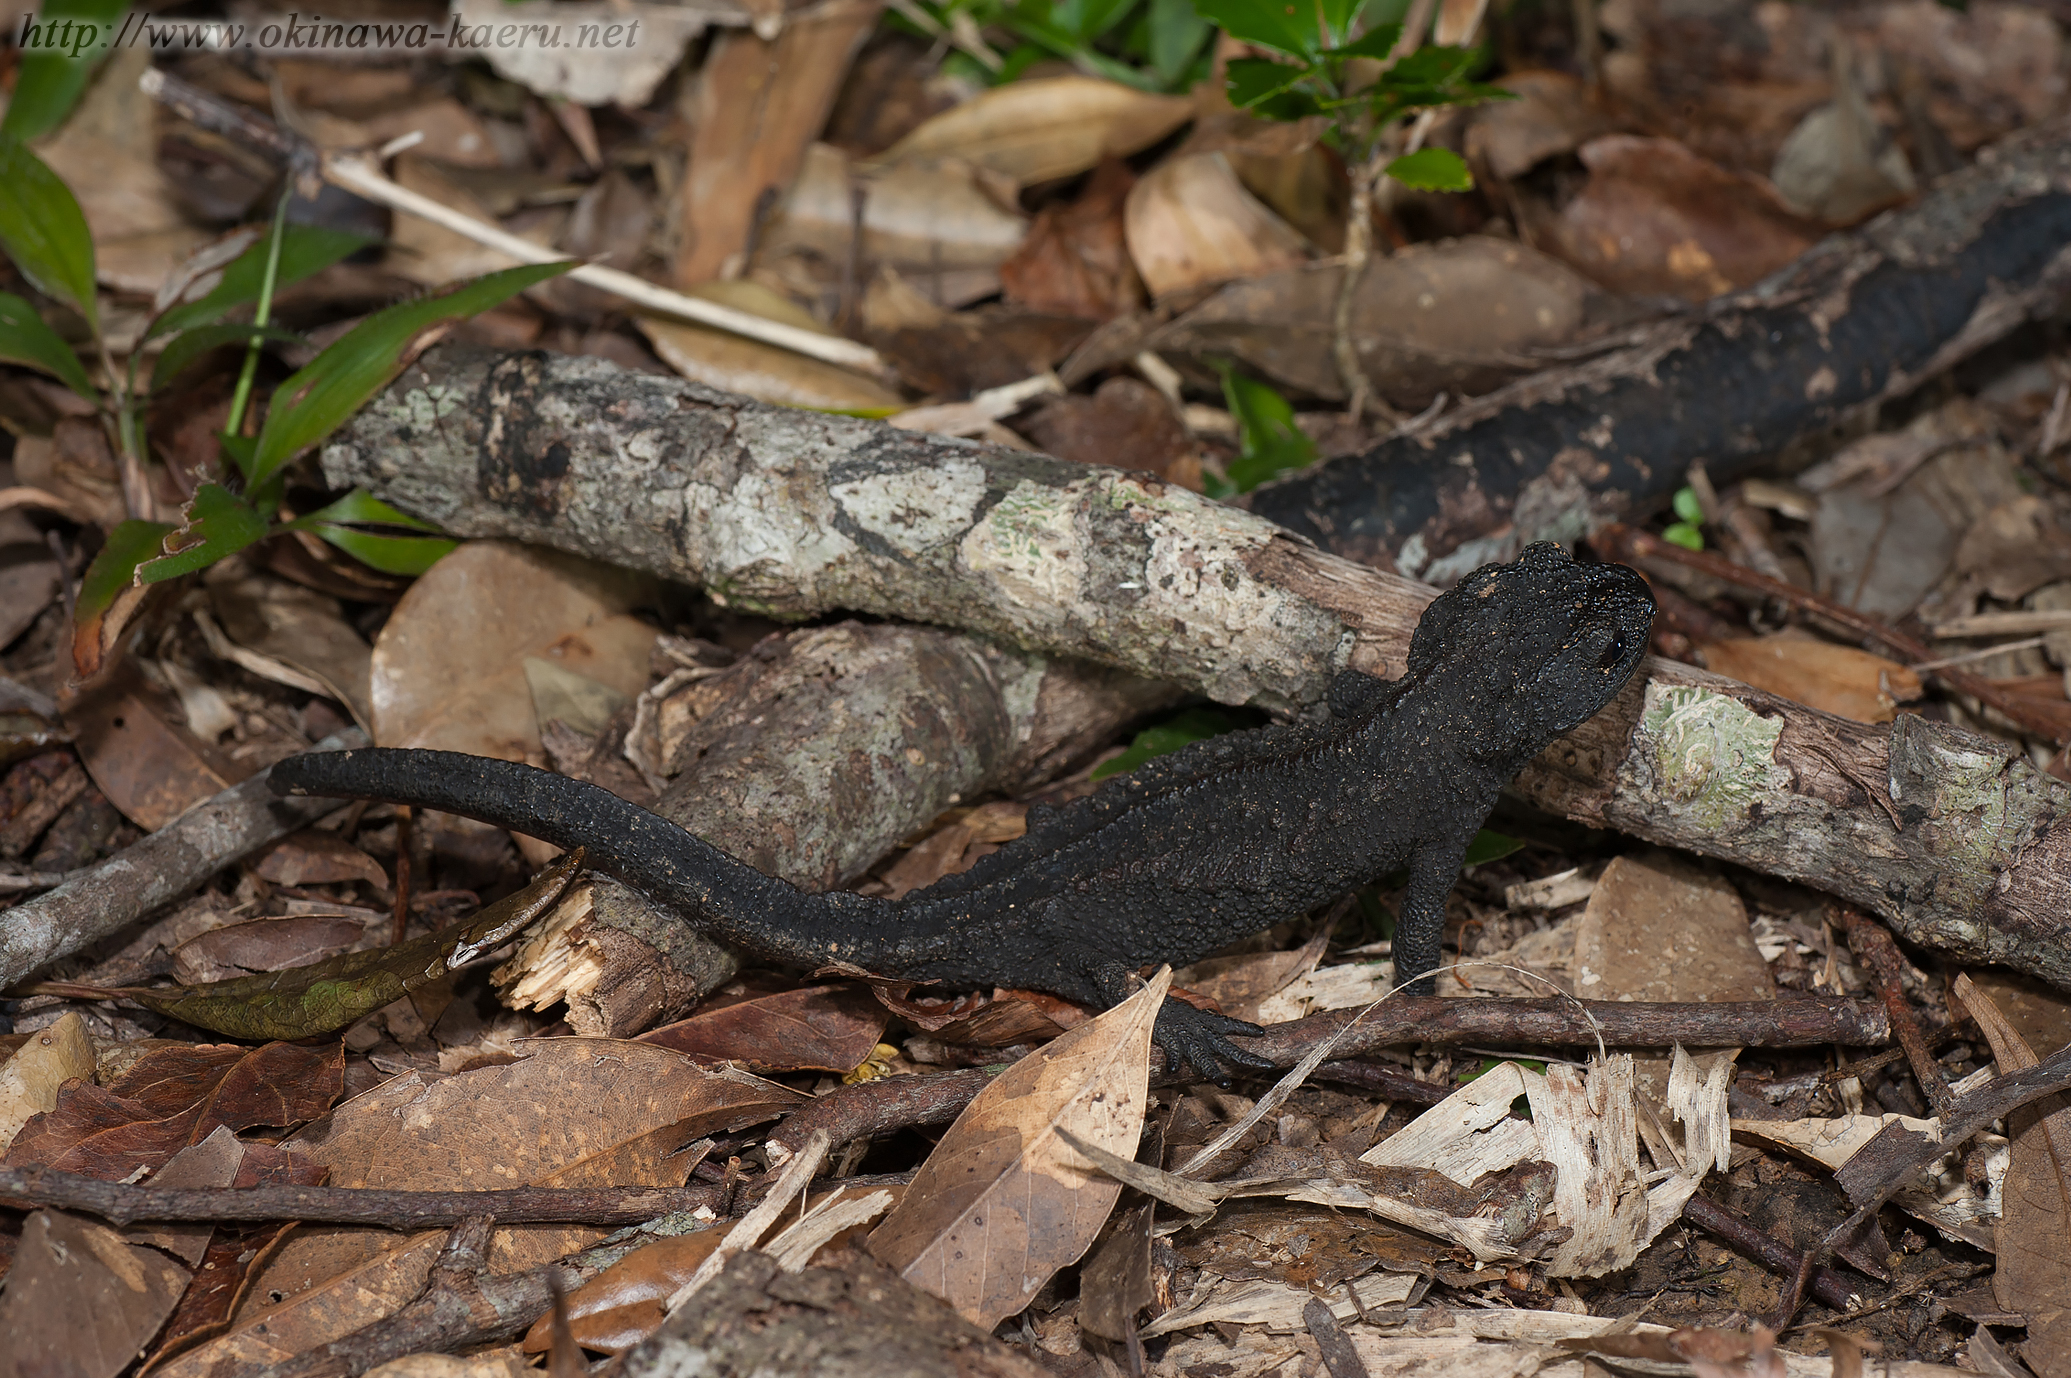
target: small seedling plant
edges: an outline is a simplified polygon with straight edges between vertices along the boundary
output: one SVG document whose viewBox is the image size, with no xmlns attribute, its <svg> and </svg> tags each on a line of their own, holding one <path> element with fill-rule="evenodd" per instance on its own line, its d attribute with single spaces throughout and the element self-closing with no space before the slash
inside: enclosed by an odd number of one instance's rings
<svg viewBox="0 0 2071 1378">
<path fill-rule="evenodd" d="M 97 301 L 95 248 L 79 203 L 62 179 L 28 146 L 12 119 L 16 109 L 35 115 L 28 128 L 55 126 L 81 86 L 69 66 L 25 64 L 0 144 L 0 248 L 75 336 L 84 336 L 85 356 L 25 297 L 0 291 L 0 360 L 49 373 L 96 408 L 117 459 L 129 518 L 112 529 L 81 581 L 75 604 L 74 660 L 82 676 L 97 671 L 148 586 L 195 572 L 255 543 L 291 532 L 309 532 L 385 573 L 416 575 L 453 547 L 434 527 L 359 490 L 307 514 L 282 511 L 288 467 L 338 428 L 449 327 L 573 266 L 560 263 L 513 267 L 369 315 L 272 390 L 261 421 L 255 414 L 254 389 L 262 353 L 304 341 L 270 321 L 276 291 L 338 262 L 370 243 L 363 237 L 285 222 L 286 194 L 270 225 L 237 230 L 198 250 L 170 276 L 141 335 L 120 359 L 111 349 Z M 217 349 L 238 346 L 246 351 L 221 443 L 217 474 L 195 487 L 178 523 L 158 521 L 149 475 L 155 462 L 142 418 L 149 401 Z"/>
<path fill-rule="evenodd" d="M 1364 0 L 1194 0 L 1201 17 L 1268 56 L 1232 58 L 1226 68 L 1230 103 L 1273 120 L 1296 121 L 1321 117 L 1327 122 L 1324 137 L 1346 162 L 1351 184 L 1344 275 L 1335 305 L 1333 327 L 1335 360 L 1355 419 L 1364 410 L 1370 389 L 1350 337 L 1351 305 L 1370 253 L 1374 188 L 1383 175 L 1419 191 L 1470 191 L 1472 174 L 1459 155 L 1438 146 L 1395 152 L 1402 117 L 1424 110 L 1510 97 L 1502 88 L 1470 79 L 1481 55 L 1476 48 L 1427 44 L 1398 56 L 1404 33 L 1400 23 L 1378 23 L 1359 32 Z"/>
</svg>

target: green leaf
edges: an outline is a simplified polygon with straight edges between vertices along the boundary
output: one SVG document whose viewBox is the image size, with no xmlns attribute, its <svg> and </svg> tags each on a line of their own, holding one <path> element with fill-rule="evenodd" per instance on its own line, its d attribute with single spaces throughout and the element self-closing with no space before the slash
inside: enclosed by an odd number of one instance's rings
<svg viewBox="0 0 2071 1378">
<path fill-rule="evenodd" d="M 12 294 L 0 293 L 0 361 L 22 364 L 50 373 L 89 401 L 99 401 L 99 395 L 73 349 L 47 324 L 27 301 Z"/>
<path fill-rule="evenodd" d="M 1467 868 L 1501 859 L 1522 849 L 1526 844 L 1519 839 L 1484 829 L 1479 831 L 1466 850 L 1462 865 Z"/>
<path fill-rule="evenodd" d="M 1247 492 L 1276 475 L 1313 464 L 1318 456 L 1313 442 L 1295 426 L 1292 406 L 1268 384 L 1244 376 L 1226 364 L 1221 371 L 1226 402 L 1240 429 L 1240 455 L 1226 467 L 1225 474 L 1237 492 Z"/>
<path fill-rule="evenodd" d="M 1191 0 L 1152 0 L 1149 6 L 1147 54 L 1151 68 L 1168 89 L 1182 81 L 1214 29 L 1196 13 Z"/>
<path fill-rule="evenodd" d="M 149 388 L 154 392 L 161 390 L 184 370 L 212 351 L 230 345 L 245 345 L 254 334 L 278 343 L 303 343 L 303 337 L 294 332 L 271 326 L 264 327 L 228 322 L 220 322 L 189 329 L 173 337 L 155 360 Z"/>
<path fill-rule="evenodd" d="M 459 542 L 445 537 L 410 537 L 381 535 L 346 526 L 324 525 L 314 529 L 314 534 L 381 573 L 413 577 L 423 574 L 439 560 L 457 548 Z"/>
<path fill-rule="evenodd" d="M 323 440 L 391 380 L 429 343 L 428 334 L 499 304 L 531 286 L 561 274 L 576 265 L 572 260 L 523 266 L 489 274 L 443 293 L 392 306 L 366 319 L 276 388 L 247 476 L 256 491 L 298 454 Z"/>
<path fill-rule="evenodd" d="M 42 292 L 79 310 L 98 334 L 95 300 L 95 269 L 92 237 L 78 203 L 63 181 L 18 139 L 0 134 L 0 227 L 0 244 L 28 281 Z"/>
<path fill-rule="evenodd" d="M 1426 191 L 1459 192 L 1471 190 L 1473 186 L 1472 174 L 1464 160 L 1449 149 L 1430 147 L 1393 159 L 1385 168 L 1386 174 L 1411 189 Z"/>
<path fill-rule="evenodd" d="M 1359 38 L 1341 47 L 1330 50 L 1326 56 L 1339 59 L 1358 58 L 1384 59 L 1390 55 L 1401 38 L 1402 27 L 1399 23 L 1378 24 Z"/>
<path fill-rule="evenodd" d="M 1238 109 L 1256 108 L 1273 97 L 1281 95 L 1310 74 L 1311 68 L 1265 59 L 1231 59 L 1226 65 L 1228 99 Z M 1290 118 L 1275 114 L 1272 118 Z"/>
<path fill-rule="evenodd" d="M 1704 539 L 1701 531 L 1697 526 L 1682 522 L 1677 522 L 1667 527 L 1662 533 L 1662 538 L 1670 543 L 1694 551 L 1702 551 L 1704 547 Z"/>
<path fill-rule="evenodd" d="M 106 50 L 127 7 L 127 0 L 45 0 L 36 16 L 12 19 L 10 39 L 26 38 L 12 95 L 0 127 L 0 133 L 29 142 L 59 127 L 77 103 L 92 72 Z"/>
<path fill-rule="evenodd" d="M 165 988 L 71 988 L 104 991 L 199 1028 L 250 1041 L 307 1038 L 342 1028 L 507 942 L 550 911 L 584 860 L 579 847 L 543 872 L 524 889 L 482 910 L 476 917 L 386 948 L 345 953 L 309 965 L 192 986 Z"/>
<path fill-rule="evenodd" d="M 1134 770 L 1155 757 L 1171 753 L 1193 742 L 1235 730 L 1241 725 L 1237 718 L 1219 709 L 1197 707 L 1185 710 L 1171 718 L 1138 732 L 1127 750 L 1094 768 L 1091 779 L 1100 780 Z"/>
<path fill-rule="evenodd" d="M 384 534 L 359 529 L 363 524 L 434 533 L 439 529 L 433 524 L 403 512 L 358 488 L 334 503 L 286 524 L 283 529 L 309 531 L 383 573 L 418 576 L 459 544 L 450 538 Z"/>
<path fill-rule="evenodd" d="M 135 572 L 139 565 L 159 555 L 163 538 L 177 529 L 171 525 L 132 519 L 122 522 L 114 528 L 82 578 L 75 605 L 75 621 L 82 629 L 91 626 L 113 605 L 117 597 L 135 584 Z"/>
<path fill-rule="evenodd" d="M 1135 8 L 1140 0 L 1060 0 L 1050 7 L 1049 20 L 1058 28 L 1072 35 L 1082 45 L 1087 45 L 1113 28 Z"/>
<path fill-rule="evenodd" d="M 398 527 L 421 532 L 436 533 L 440 530 L 436 525 L 394 507 L 362 489 L 354 489 L 341 499 L 283 525 L 283 530 L 311 530 L 322 524 L 372 524 Z"/>
<path fill-rule="evenodd" d="M 267 240 L 263 237 L 224 268 L 220 280 L 198 300 L 172 305 L 149 325 L 145 339 L 215 321 L 232 309 L 256 300 L 261 292 L 268 252 Z M 276 289 L 321 271 L 376 241 L 367 237 L 327 228 L 287 225 L 283 233 Z"/>
<path fill-rule="evenodd" d="M 1702 504 L 1694 487 L 1684 486 L 1675 493 L 1672 500 L 1673 510 L 1682 521 L 1693 526 L 1701 525 L 1704 517 Z"/>
<path fill-rule="evenodd" d="M 138 565 L 135 578 L 142 584 L 156 583 L 198 571 L 264 538 L 268 533 L 266 519 L 243 500 L 216 483 L 202 483 L 184 510 L 184 525 L 167 533 L 162 542 L 163 555 Z"/>
<path fill-rule="evenodd" d="M 1316 59 L 1323 49 L 1316 0 L 1195 0 L 1198 14 L 1234 38 L 1298 58 Z"/>
</svg>

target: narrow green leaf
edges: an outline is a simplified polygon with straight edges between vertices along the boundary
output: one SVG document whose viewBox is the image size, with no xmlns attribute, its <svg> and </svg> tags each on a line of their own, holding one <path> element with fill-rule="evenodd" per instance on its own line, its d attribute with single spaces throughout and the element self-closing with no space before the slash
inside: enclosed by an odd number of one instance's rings
<svg viewBox="0 0 2071 1378">
<path fill-rule="evenodd" d="M 153 392 L 163 389 L 184 370 L 215 349 L 231 345 L 244 345 L 255 333 L 268 340 L 281 343 L 302 343 L 303 336 L 277 327 L 257 327 L 247 324 L 219 322 L 187 329 L 171 339 L 154 362 L 150 383 Z"/>
<path fill-rule="evenodd" d="M 366 526 L 392 527 L 436 534 L 438 527 L 393 507 L 361 489 L 355 489 L 338 501 L 286 524 L 283 529 L 309 531 L 381 572 L 414 577 L 423 573 L 440 558 L 458 546 L 456 541 L 442 536 L 410 536 L 360 529 Z"/>
<path fill-rule="evenodd" d="M 542 873 L 524 889 L 482 910 L 473 918 L 386 948 L 346 953 L 309 965 L 193 986 L 166 988 L 109 988 L 108 992 L 193 1026 L 251 1041 L 306 1038 L 340 1029 L 507 942 L 549 912 L 584 861 L 579 848 Z"/>
<path fill-rule="evenodd" d="M 79 310 L 98 334 L 95 300 L 95 269 L 92 237 L 76 198 L 55 172 L 16 138 L 0 134 L 0 234 L 0 244 L 29 282 L 42 292 Z"/>
<path fill-rule="evenodd" d="M 1311 68 L 1264 59 L 1231 59 L 1226 65 L 1228 99 L 1238 109 L 1253 109 L 1272 98 L 1281 95 L 1309 75 Z"/>
<path fill-rule="evenodd" d="M 1313 442 L 1295 426 L 1292 406 L 1279 393 L 1265 383 L 1246 377 L 1227 365 L 1221 371 L 1226 402 L 1240 429 L 1240 455 L 1226 467 L 1226 475 L 1237 492 L 1245 492 L 1281 473 L 1314 464 L 1318 454 Z"/>
<path fill-rule="evenodd" d="M 1235 730 L 1242 724 L 1236 717 L 1220 709 L 1198 707 L 1185 710 L 1136 734 L 1129 748 L 1094 769 L 1090 778 L 1100 780 L 1134 770 L 1155 757 L 1171 753 L 1193 742 Z"/>
<path fill-rule="evenodd" d="M 380 572 L 394 575 L 414 577 L 422 574 L 440 559 L 457 548 L 458 541 L 442 537 L 414 537 L 382 535 L 343 525 L 323 524 L 313 528 L 314 534 Z"/>
<path fill-rule="evenodd" d="M 229 311 L 259 298 L 269 249 L 264 237 L 223 268 L 221 279 L 198 300 L 174 304 L 150 324 L 146 339 L 216 321 Z M 276 288 L 307 278 L 376 241 L 363 236 L 326 228 L 290 225 L 284 229 Z"/>
<path fill-rule="evenodd" d="M 267 521 L 247 503 L 217 483 L 204 483 L 199 487 L 183 512 L 185 522 L 162 539 L 162 555 L 137 566 L 136 581 L 147 585 L 198 571 L 266 537 Z"/>
<path fill-rule="evenodd" d="M 575 267 L 573 260 L 514 268 L 490 274 L 443 293 L 394 306 L 367 318 L 277 388 L 254 452 L 250 475 L 254 489 L 265 483 L 299 453 L 320 442 L 401 371 L 426 341 L 426 334 L 492 307 L 534 285 Z"/>
<path fill-rule="evenodd" d="M 1464 160 L 1457 154 L 1448 149 L 1432 147 L 1396 158 L 1385 167 L 1386 175 L 1415 190 L 1446 192 L 1463 192 L 1473 189 L 1472 174 Z"/>
<path fill-rule="evenodd" d="M 367 524 L 391 526 L 435 534 L 440 530 L 436 525 L 394 507 L 362 489 L 355 488 L 339 500 L 284 525 L 286 530 L 311 530 L 322 524 Z"/>
<path fill-rule="evenodd" d="M 1322 48 L 1316 0 L 1194 0 L 1199 14 L 1234 38 L 1298 58 L 1316 59 Z"/>
<path fill-rule="evenodd" d="M 1377 25 L 1353 42 L 1329 51 L 1326 55 L 1333 58 L 1357 58 L 1386 59 L 1401 39 L 1402 25 L 1390 23 Z"/>
<path fill-rule="evenodd" d="M 99 401 L 98 393 L 73 349 L 41 318 L 26 300 L 9 293 L 0 293 L 0 361 L 22 364 L 51 373 L 88 401 Z"/>
<path fill-rule="evenodd" d="M 1526 845 L 1522 840 L 1484 829 L 1479 831 L 1466 850 L 1462 867 L 1470 867 L 1488 863 L 1510 855 L 1522 849 Z"/>
<path fill-rule="evenodd" d="M 83 628 L 98 620 L 112 605 L 119 595 L 134 584 L 136 568 L 142 563 L 159 555 L 163 538 L 177 528 L 167 524 L 129 519 L 114 527 L 82 578 L 75 605 L 76 623 Z"/>
<path fill-rule="evenodd" d="M 21 43 L 22 55 L 0 133 L 29 142 L 59 127 L 77 103 L 89 78 L 116 32 L 129 0 L 46 0 L 35 15 L 10 19 L 8 37 Z"/>
</svg>

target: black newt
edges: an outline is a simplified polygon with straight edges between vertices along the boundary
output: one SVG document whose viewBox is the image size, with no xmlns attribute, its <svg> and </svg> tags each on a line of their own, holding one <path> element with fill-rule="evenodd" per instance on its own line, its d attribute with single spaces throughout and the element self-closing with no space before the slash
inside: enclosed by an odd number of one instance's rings
<svg viewBox="0 0 2071 1378">
<path fill-rule="evenodd" d="M 1417 624 L 1403 677 L 1390 682 L 1348 670 L 1329 686 L 1329 718 L 1209 738 L 1156 761 L 1061 809 L 1031 808 L 1027 834 L 962 872 L 894 901 L 845 893 L 808 893 L 768 876 L 602 788 L 517 763 L 437 751 L 370 749 L 292 757 L 271 768 L 276 793 L 380 800 L 459 814 L 587 852 L 590 865 L 651 895 L 716 937 L 780 962 L 810 967 L 837 961 L 887 976 L 959 987 L 1030 987 L 1101 1008 L 1125 998 L 1131 973 L 1150 963 L 1183 964 L 1406 866 L 1410 876 L 1394 943 L 1397 974 L 1425 994 L 1440 957 L 1445 902 L 1469 845 L 1503 787 L 1538 751 L 1606 706 L 1635 672 L 1646 649 L 1654 602 L 1641 576 L 1622 565 L 1579 565 L 1556 544 L 1531 545 L 1515 563 L 1483 566 L 1433 602 Z M 1265 1065 L 1227 1040 L 1257 1027 L 1167 1000 L 1154 1034 L 1169 1056 L 1218 1077 L 1217 1061 Z"/>
</svg>

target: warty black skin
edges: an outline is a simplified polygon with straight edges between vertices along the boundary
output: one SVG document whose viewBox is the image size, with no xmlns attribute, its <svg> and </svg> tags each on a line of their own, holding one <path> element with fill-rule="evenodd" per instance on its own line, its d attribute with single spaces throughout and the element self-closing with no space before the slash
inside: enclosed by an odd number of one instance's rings
<svg viewBox="0 0 2071 1378">
<path fill-rule="evenodd" d="M 810 967 L 837 961 L 889 976 L 961 987 L 1029 987 L 1102 1008 L 1125 998 L 1130 974 L 1148 963 L 1183 964 L 1406 866 L 1409 879 L 1394 944 L 1398 976 L 1427 994 L 1440 957 L 1445 902 L 1468 847 L 1504 786 L 1537 752 L 1605 707 L 1633 674 L 1645 651 L 1654 603 L 1641 577 L 1621 565 L 1580 566 L 1555 544 L 1532 545 L 1512 564 L 1484 566 L 1431 604 L 1415 629 L 1405 675 L 1391 682 L 1348 671 L 1330 685 L 1328 721 L 1282 725 L 1199 741 L 1059 810 L 1030 809 L 1028 834 L 957 874 L 895 901 L 846 893 L 808 893 L 760 872 L 604 789 L 525 765 L 446 752 L 370 749 L 288 758 L 271 769 L 276 793 L 379 800 L 465 815 L 589 854 L 589 865 L 648 893 L 720 939 L 781 962 Z M 1155 1028 L 1161 1047 L 1215 1077 L 1218 1061 L 1264 1065 L 1226 1040 L 1257 1027 L 1168 1000 Z"/>
</svg>

